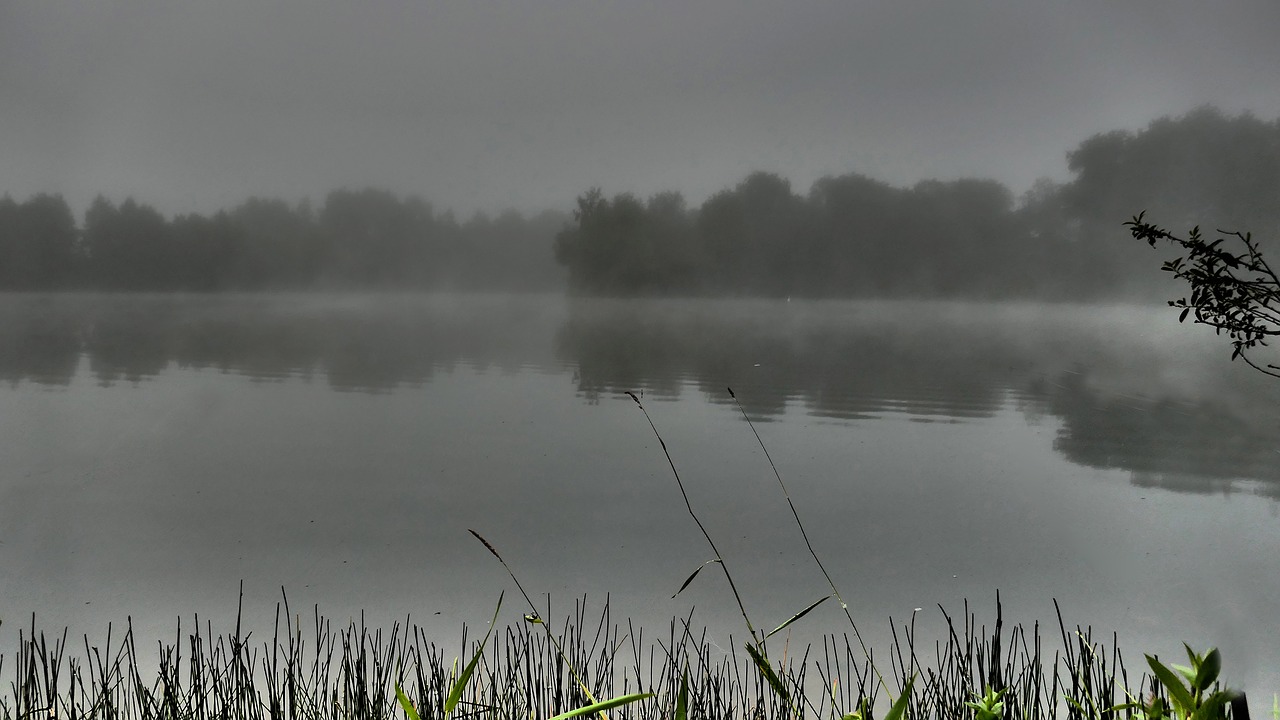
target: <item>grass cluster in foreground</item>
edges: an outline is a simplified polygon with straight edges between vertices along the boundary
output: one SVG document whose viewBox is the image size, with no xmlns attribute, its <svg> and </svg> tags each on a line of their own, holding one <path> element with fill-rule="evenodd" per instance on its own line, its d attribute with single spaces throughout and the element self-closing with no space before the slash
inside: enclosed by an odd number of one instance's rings
<svg viewBox="0 0 1280 720">
<path fill-rule="evenodd" d="M 538 606 L 498 550 L 475 530 L 471 532 L 506 570 L 530 610 L 517 625 L 500 626 L 502 597 L 482 639 L 469 641 L 464 627 L 461 654 L 451 661 L 420 627 L 407 621 L 386 631 L 352 623 L 337 628 L 315 610 L 310 629 L 284 605 L 278 606 L 271 641 L 250 642 L 238 618 L 234 632 L 216 636 L 209 626 L 187 635 L 187 647 L 161 645 L 156 670 L 144 672 L 131 625 L 113 648 L 110 631 L 102 649 L 84 640 L 84 655 L 70 649 L 65 632 L 51 642 L 32 625 L 20 632 L 9 694 L 0 696 L 0 719 L 55 718 L 234 718 L 255 719 L 506 718 L 566 720 L 583 716 L 644 720 L 813 718 L 839 720 L 914 720 L 918 719 L 1227 720 L 1249 720 L 1241 696 L 1220 687 L 1221 656 L 1215 649 L 1200 655 L 1187 646 L 1189 666 L 1168 665 L 1146 655 L 1148 669 L 1132 683 L 1112 634 L 1110 649 L 1094 641 L 1091 628 L 1068 632 L 1059 610 L 1056 619 L 1062 644 L 1049 659 L 1038 625 L 1005 629 L 998 593 L 994 626 L 979 625 L 967 605 L 959 621 L 941 609 L 949 630 L 945 638 L 920 640 L 913 624 L 892 628 L 892 645 L 882 651 L 880 663 L 865 642 L 846 601 L 813 546 L 777 468 L 745 410 L 737 405 L 760 445 L 807 548 L 831 590 L 767 633 L 753 623 L 723 556 L 692 505 L 679 472 L 651 416 L 637 395 L 629 393 L 658 440 L 689 514 L 706 541 L 713 557 L 698 565 L 676 594 L 690 585 L 702 569 L 715 564 L 723 574 L 747 630 L 741 656 L 733 642 L 727 655 L 713 647 L 688 617 L 673 620 L 664 636 L 646 641 L 643 629 L 613 622 L 607 600 L 598 614 L 589 614 L 585 597 L 562 622 Z M 834 597 L 853 632 L 825 635 L 821 645 L 771 656 L 766 641 Z"/>
<path fill-rule="evenodd" d="M 1058 628 L 1063 646 L 1049 655 L 1039 627 L 1004 626 L 998 604 L 994 626 L 979 625 L 967 607 L 962 617 L 947 616 L 948 636 L 924 643 L 909 626 L 899 629 L 882 656 L 891 692 L 886 692 L 854 640 L 837 634 L 772 664 L 791 702 L 777 692 L 748 655 L 716 651 L 689 617 L 675 619 L 657 638 L 611 616 L 608 601 L 593 609 L 584 598 L 558 617 L 546 606 L 531 620 L 495 626 L 483 640 L 463 635 L 461 653 L 448 654 L 413 623 L 374 629 L 354 622 L 340 628 L 316 611 L 303 623 L 282 604 L 270 640 L 251 641 L 239 626 L 223 635 L 198 626 L 186 636 L 186 646 L 162 645 L 157 665 L 139 652 L 131 629 L 101 645 L 48 637 L 33 627 L 20 630 L 16 652 L 0 657 L 0 674 L 8 687 L 0 703 L 0 718 L 404 718 L 397 685 L 422 718 L 441 718 L 454 690 L 452 717 L 548 718 L 590 705 L 594 700 L 652 692 L 649 697 L 606 711 L 615 720 L 673 718 L 681 704 L 688 718 L 785 718 L 800 715 L 818 718 L 881 718 L 914 676 L 904 713 L 910 718 L 970 718 L 975 700 L 1000 691 L 1001 718 L 1105 717 L 1099 713 L 1083 714 L 1064 698 L 1084 708 L 1108 709 L 1139 696 L 1167 697 L 1149 677 L 1129 678 L 1118 650 L 1095 642 L 1089 630 Z M 477 658 L 467 683 L 457 684 L 467 658 Z"/>
</svg>

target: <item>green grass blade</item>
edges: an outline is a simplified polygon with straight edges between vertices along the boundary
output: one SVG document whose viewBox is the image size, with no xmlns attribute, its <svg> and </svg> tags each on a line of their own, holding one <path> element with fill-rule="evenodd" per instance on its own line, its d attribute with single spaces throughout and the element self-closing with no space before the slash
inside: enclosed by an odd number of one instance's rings
<svg viewBox="0 0 1280 720">
<path fill-rule="evenodd" d="M 397 682 L 395 688 L 398 701 L 409 720 L 421 720 L 420 716 L 415 709 L 409 699 L 404 693 Z"/>
<path fill-rule="evenodd" d="M 790 618 L 768 633 L 765 637 L 767 639 L 787 627 L 807 614 L 832 596 L 827 595 L 821 598 Z"/>
<path fill-rule="evenodd" d="M 713 559 L 705 562 L 696 569 L 682 584 L 675 594 L 671 596 L 673 599 L 686 589 L 692 582 L 704 567 L 709 564 L 720 562 L 718 559 Z"/>
<path fill-rule="evenodd" d="M 476 652 L 473 656 L 451 688 L 445 703 L 444 712 L 446 718 L 456 708 L 482 654 L 490 636 L 496 624 L 502 603 L 503 595 L 500 595 L 495 612 L 488 629 Z"/>
<path fill-rule="evenodd" d="M 792 705 L 789 694 L 782 682 L 774 671 L 769 662 L 761 653 L 756 646 L 748 643 L 746 649 L 752 659 L 755 663 L 759 671 L 773 689 L 784 701 L 788 705 Z"/>
<path fill-rule="evenodd" d="M 681 688 L 677 697 L 677 705 L 674 720 L 687 720 L 688 688 L 688 673 L 686 669 L 682 676 Z"/>
<path fill-rule="evenodd" d="M 889 712 L 883 720 L 901 720 L 904 715 L 909 703 L 915 677 L 913 673 L 911 678 L 907 681 L 902 693 L 894 703 Z"/>
<path fill-rule="evenodd" d="M 566 720 L 570 718 L 601 712 L 618 706 L 632 703 L 653 696 L 653 693 L 639 693 L 621 696 L 596 703 L 552 717 L 548 720 Z"/>
</svg>

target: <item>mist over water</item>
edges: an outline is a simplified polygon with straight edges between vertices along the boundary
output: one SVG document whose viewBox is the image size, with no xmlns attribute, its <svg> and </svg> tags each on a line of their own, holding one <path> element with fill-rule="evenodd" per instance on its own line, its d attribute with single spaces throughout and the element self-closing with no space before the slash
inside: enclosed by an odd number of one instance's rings
<svg viewBox="0 0 1280 720">
<path fill-rule="evenodd" d="M 574 300 L 555 296 L 393 295 L 9 295 L 0 303 L 0 434 L 11 468 L 0 491 L 0 605 L 6 625 L 37 611 L 39 623 L 97 634 L 129 616 L 147 640 L 173 637 L 176 617 L 230 618 L 243 579 L 248 619 L 267 625 L 283 585 L 293 607 L 388 623 L 411 613 L 453 643 L 461 622 L 484 623 L 506 576 L 465 530 L 475 528 L 498 546 L 529 586 L 561 603 L 585 593 L 656 629 L 693 607 L 719 644 L 740 632 L 720 577 L 704 577 L 675 601 L 669 596 L 706 554 L 648 426 L 625 392 L 642 394 L 700 511 L 743 584 L 760 624 L 779 621 L 823 593 L 763 457 L 725 388 L 731 386 L 759 430 L 860 623 L 875 636 L 919 606 L 925 630 L 937 604 L 990 612 L 998 589 L 1009 617 L 1052 624 L 1055 597 L 1068 620 L 1116 631 L 1128 654 L 1218 644 L 1230 660 L 1231 681 L 1273 688 L 1280 659 L 1265 633 L 1280 590 L 1266 563 L 1280 549 L 1277 386 L 1236 363 L 1201 329 L 1178 325 L 1165 308 L 1139 306 L 858 301 Z M 817 612 L 797 639 L 843 628 L 832 613 Z"/>
<path fill-rule="evenodd" d="M 666 449 L 730 566 L 757 627 L 772 627 L 825 594 L 757 438 L 761 439 L 878 660 L 909 623 L 924 647 L 947 631 L 938 605 L 991 626 L 999 596 L 1006 621 L 1039 628 L 1051 655 L 1059 641 L 1055 608 L 1109 645 L 1113 629 L 1136 679 L 1145 652 L 1179 659 L 1183 644 L 1223 649 L 1224 683 L 1262 698 L 1280 687 L 1280 383 L 1245 366 L 1280 362 L 1252 339 L 1280 336 L 1280 275 L 1266 265 L 1280 231 L 1280 4 L 1269 0 L 1127 0 L 1121 3 L 923 2 L 388 4 L 288 0 L 203 3 L 0 0 L 0 608 L 0 689 L 22 668 L 5 662 L 21 629 L 99 647 L 129 624 L 144 655 L 162 641 L 185 647 L 197 621 L 213 636 L 232 629 L 240 596 L 253 646 L 271 641 L 280 612 L 388 628 L 409 616 L 449 653 L 486 622 L 504 589 L 503 625 L 523 623 L 508 576 L 468 529 L 492 541 L 556 623 L 584 593 L 645 645 L 691 614 L 713 648 L 739 648 L 744 629 L 721 575 L 707 571 L 674 600 L 671 593 L 710 556 L 663 454 Z M 848 628 L 829 602 L 793 626 L 789 651 Z M 1217 309 L 1235 335 L 1207 331 Z"/>
</svg>

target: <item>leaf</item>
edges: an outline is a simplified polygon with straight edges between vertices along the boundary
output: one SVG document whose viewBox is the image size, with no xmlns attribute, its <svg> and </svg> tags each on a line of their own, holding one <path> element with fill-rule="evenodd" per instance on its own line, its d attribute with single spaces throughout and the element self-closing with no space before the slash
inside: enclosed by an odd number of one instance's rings
<svg viewBox="0 0 1280 720">
<path fill-rule="evenodd" d="M 1228 694 L 1219 692 L 1214 694 L 1202 703 L 1200 707 L 1190 716 L 1190 720 L 1225 720 L 1226 715 L 1225 711 L 1225 707 L 1229 699 Z"/>
<path fill-rule="evenodd" d="M 1203 657 L 1195 652 L 1187 642 L 1182 642 L 1183 646 L 1188 659 L 1192 666 L 1198 668 L 1203 661 Z"/>
<path fill-rule="evenodd" d="M 696 569 L 682 584 L 675 594 L 671 596 L 673 599 L 687 588 L 702 569 L 709 564 L 720 562 L 718 559 L 713 559 L 705 562 Z"/>
<path fill-rule="evenodd" d="M 1209 688 L 1218 677 L 1221 670 L 1221 655 L 1217 648 L 1211 648 L 1204 658 L 1193 681 L 1194 688 L 1203 691 Z"/>
<path fill-rule="evenodd" d="M 901 695 L 894 703 L 890 710 L 883 720 L 901 720 L 908 706 L 915 677 L 913 674 L 906 684 Z"/>
<path fill-rule="evenodd" d="M 1151 655 L 1145 655 L 1148 663 L 1157 679 L 1161 682 L 1170 696 L 1184 713 L 1189 713 L 1194 705 L 1193 700 L 1187 689 L 1180 681 L 1175 673 Z"/>
<path fill-rule="evenodd" d="M 421 720 L 420 716 L 415 709 L 409 699 L 404 693 L 397 682 L 395 686 L 397 699 L 409 720 Z"/>
<path fill-rule="evenodd" d="M 503 595 L 500 595 L 495 612 L 484 638 L 480 643 L 475 653 L 451 688 L 444 707 L 444 715 L 448 716 L 456 707 L 460 701 L 463 692 L 473 673 L 496 623 L 502 603 Z"/>
<path fill-rule="evenodd" d="M 1185 308 L 1181 313 L 1179 317 L 1179 321 L 1180 323 L 1184 322 L 1188 315 L 1191 308 Z"/>
<path fill-rule="evenodd" d="M 766 635 L 765 640 L 787 627 L 807 614 L 823 602 L 829 599 L 831 596 L 824 596 L 807 607 L 784 622 Z"/>
<path fill-rule="evenodd" d="M 1185 678 L 1188 683 L 1192 684 L 1192 689 L 1195 689 L 1194 683 L 1196 675 L 1196 671 L 1191 667 L 1174 663 L 1170 663 L 1170 667 L 1180 673 Z"/>
<path fill-rule="evenodd" d="M 747 643 L 746 650 L 753 660 L 761 674 L 777 694 L 783 699 L 786 704 L 791 705 L 789 694 L 783 684 L 774 671 L 769 662 L 754 645 Z"/>
<path fill-rule="evenodd" d="M 636 693 L 622 696 L 599 702 L 549 718 L 549 720 L 566 720 L 570 718 L 601 712 L 619 706 L 635 702 L 653 696 L 653 693 Z"/>
</svg>

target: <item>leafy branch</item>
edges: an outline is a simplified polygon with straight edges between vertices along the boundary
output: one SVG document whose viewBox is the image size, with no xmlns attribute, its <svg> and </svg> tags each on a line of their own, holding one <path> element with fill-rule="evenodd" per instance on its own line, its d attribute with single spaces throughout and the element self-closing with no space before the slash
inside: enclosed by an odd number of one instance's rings
<svg viewBox="0 0 1280 720">
<path fill-rule="evenodd" d="M 1255 348 L 1267 346 L 1270 338 L 1280 335 L 1280 278 L 1263 257 L 1258 245 L 1250 233 L 1218 231 L 1219 237 L 1209 242 L 1203 237 L 1198 226 L 1191 229 L 1186 237 L 1180 237 L 1159 226 L 1145 221 L 1144 211 L 1125 223 L 1133 237 L 1145 241 L 1154 248 L 1159 241 L 1167 241 L 1183 253 L 1177 257 L 1163 263 L 1161 269 L 1188 283 L 1192 289 L 1189 296 L 1167 302 L 1172 307 L 1181 308 L 1180 323 L 1192 316 L 1195 322 L 1213 327 L 1217 334 L 1227 333 L 1233 344 L 1232 361 L 1239 357 L 1256 370 L 1280 379 L 1280 365 L 1256 362 L 1250 355 Z"/>
</svg>

